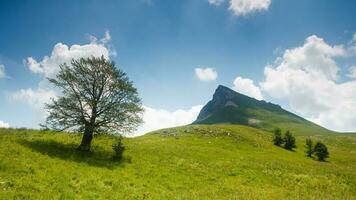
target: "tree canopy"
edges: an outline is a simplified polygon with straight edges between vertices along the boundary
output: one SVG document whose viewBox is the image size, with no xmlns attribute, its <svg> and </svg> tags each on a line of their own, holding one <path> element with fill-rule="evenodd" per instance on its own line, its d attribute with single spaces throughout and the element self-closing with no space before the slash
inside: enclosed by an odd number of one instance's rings
<svg viewBox="0 0 356 200">
<path fill-rule="evenodd" d="M 47 107 L 48 115 L 44 126 L 56 130 L 67 130 L 83 132 L 83 138 L 79 149 L 84 150 L 90 150 L 90 146 L 93 134 L 98 133 L 120 134 L 132 131 L 142 122 L 141 115 L 143 110 L 137 90 L 124 72 L 115 67 L 114 63 L 102 57 L 98 58 L 93 57 L 89 58 L 82 58 L 71 61 L 70 65 L 64 63 L 59 66 L 60 70 L 56 77 L 47 79 L 60 90 L 62 94 L 45 106 Z"/>
</svg>

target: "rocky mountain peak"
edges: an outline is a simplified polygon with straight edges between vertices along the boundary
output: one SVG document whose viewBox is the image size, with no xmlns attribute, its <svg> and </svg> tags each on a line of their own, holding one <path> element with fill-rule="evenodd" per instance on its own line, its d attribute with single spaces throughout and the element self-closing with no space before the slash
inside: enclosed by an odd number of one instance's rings
<svg viewBox="0 0 356 200">
<path fill-rule="evenodd" d="M 246 124 L 250 124 L 251 119 L 261 118 L 257 120 L 262 122 L 265 115 L 259 113 L 271 113 L 274 115 L 278 116 L 287 115 L 294 119 L 301 120 L 305 120 L 283 109 L 278 105 L 267 102 L 263 100 L 258 100 L 242 94 L 235 91 L 223 85 L 219 85 L 215 91 L 212 100 L 210 101 L 203 107 L 194 123 L 210 124 L 219 123 Z"/>
</svg>

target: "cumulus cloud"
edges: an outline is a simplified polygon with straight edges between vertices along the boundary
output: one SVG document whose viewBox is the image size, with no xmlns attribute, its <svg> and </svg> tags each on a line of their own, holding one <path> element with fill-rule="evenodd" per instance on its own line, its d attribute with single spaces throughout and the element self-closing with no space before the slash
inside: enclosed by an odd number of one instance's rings
<svg viewBox="0 0 356 200">
<path fill-rule="evenodd" d="M 356 79 L 356 66 L 351 66 L 349 69 L 349 74 L 346 75 L 350 78 Z"/>
<path fill-rule="evenodd" d="M 73 59 L 77 59 L 83 57 L 89 57 L 93 56 L 97 57 L 104 56 L 105 58 L 109 58 L 109 50 L 104 44 L 100 43 L 93 43 L 93 42 L 89 44 L 81 45 L 76 44 L 69 47 L 65 44 L 61 43 L 57 43 L 54 47 L 50 56 L 45 56 L 42 60 L 38 62 L 32 57 L 27 57 L 27 65 L 31 72 L 35 74 L 39 74 L 48 77 L 53 77 L 58 72 L 59 68 L 58 66 L 63 63 L 69 63 Z"/>
<path fill-rule="evenodd" d="M 54 91 L 50 90 L 46 90 L 41 88 L 37 88 L 36 91 L 30 88 L 28 89 L 22 89 L 12 94 L 12 99 L 19 101 L 23 101 L 26 102 L 33 107 L 39 109 L 43 109 L 44 104 L 50 102 L 51 99 L 56 97 L 56 93 Z"/>
<path fill-rule="evenodd" d="M 9 124 L 0 120 L 0 128 L 8 128 L 11 126 Z"/>
<path fill-rule="evenodd" d="M 209 3 L 213 5 L 217 6 L 223 3 L 225 1 L 223 0 L 208 0 Z"/>
<path fill-rule="evenodd" d="M 254 98 L 258 100 L 263 100 L 263 97 L 259 87 L 254 84 L 253 80 L 247 78 L 237 77 L 236 77 L 233 83 L 234 84 L 233 89 L 238 92 Z"/>
<path fill-rule="evenodd" d="M 259 11 L 269 10 L 268 9 L 271 3 L 271 0 L 230 0 L 230 3 L 229 10 L 233 12 L 233 14 L 237 15 L 238 16 L 242 16 Z"/>
<path fill-rule="evenodd" d="M 2 64 L 0 64 L 0 79 L 2 79 L 6 77 L 5 68 L 6 67 Z"/>
<path fill-rule="evenodd" d="M 286 50 L 281 58 L 277 58 L 276 63 L 266 67 L 264 71 L 265 79 L 260 85 L 264 92 L 273 97 L 285 100 L 288 102 L 292 110 L 313 121 L 330 129 L 341 131 L 352 131 L 356 130 L 356 81 L 343 82 L 339 83 L 339 67 L 334 59 L 348 55 L 343 45 L 337 45 L 333 46 L 326 43 L 322 38 L 312 35 L 306 39 L 302 46 Z"/>
<path fill-rule="evenodd" d="M 144 124 L 136 131 L 135 135 L 141 135 L 146 133 L 152 131 L 164 128 L 172 127 L 190 124 L 191 123 L 196 119 L 199 113 L 203 106 L 201 105 L 196 105 L 198 106 L 194 106 L 189 109 L 185 110 L 181 109 L 174 111 L 170 111 L 162 109 L 157 109 L 146 106 L 143 107 L 145 111 L 143 116 Z"/>
<path fill-rule="evenodd" d="M 39 123 L 43 122 L 46 118 L 48 114 L 45 109 L 45 104 L 50 102 L 51 100 L 56 98 L 56 94 L 54 90 L 49 89 L 45 89 L 41 87 L 36 88 L 38 89 L 32 89 L 30 88 L 26 89 L 22 89 L 16 92 L 12 93 L 10 97 L 14 100 L 16 101 L 25 103 L 29 105 L 33 110 L 35 115 L 34 120 L 38 123 Z"/>
<path fill-rule="evenodd" d="M 349 48 L 350 54 L 356 55 L 356 33 L 354 33 L 352 39 L 349 44 L 350 44 Z"/>
<path fill-rule="evenodd" d="M 198 79 L 202 81 L 211 81 L 216 80 L 218 75 L 216 71 L 214 69 L 210 68 L 195 68 L 195 73 Z"/>
</svg>

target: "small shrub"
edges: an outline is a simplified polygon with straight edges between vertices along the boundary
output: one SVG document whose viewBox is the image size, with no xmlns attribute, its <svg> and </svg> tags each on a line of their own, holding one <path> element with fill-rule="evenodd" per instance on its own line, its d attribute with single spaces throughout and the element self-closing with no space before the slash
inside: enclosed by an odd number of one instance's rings
<svg viewBox="0 0 356 200">
<path fill-rule="evenodd" d="M 324 161 L 326 160 L 324 159 L 329 157 L 329 153 L 326 146 L 322 143 L 321 142 L 317 142 L 314 148 L 314 153 L 317 157 L 319 161 Z"/>
<path fill-rule="evenodd" d="M 273 141 L 274 145 L 279 146 L 281 146 L 283 143 L 283 139 L 281 134 L 281 130 L 277 128 L 277 129 L 274 130 L 274 136 Z"/>
<path fill-rule="evenodd" d="M 293 150 L 291 149 L 296 148 L 295 139 L 295 138 L 288 130 L 285 134 L 284 141 L 284 148 L 288 150 Z"/>
<path fill-rule="evenodd" d="M 307 137 L 305 146 L 306 150 L 305 152 L 308 157 L 312 157 L 313 153 L 314 153 L 313 144 L 312 140 L 309 138 L 308 139 Z"/>
<path fill-rule="evenodd" d="M 114 145 L 113 143 L 112 149 L 113 148 L 115 155 L 114 153 L 113 160 L 120 161 L 122 159 L 124 150 L 125 150 L 125 147 L 123 146 L 122 139 L 124 137 L 120 136 L 119 136 L 116 141 Z"/>
</svg>

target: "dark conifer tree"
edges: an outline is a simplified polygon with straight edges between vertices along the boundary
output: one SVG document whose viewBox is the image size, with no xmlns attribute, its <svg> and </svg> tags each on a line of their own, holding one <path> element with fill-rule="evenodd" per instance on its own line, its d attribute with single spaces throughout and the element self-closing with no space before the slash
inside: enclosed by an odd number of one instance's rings
<svg viewBox="0 0 356 200">
<path fill-rule="evenodd" d="M 329 157 L 329 153 L 327 147 L 322 143 L 321 142 L 317 142 L 314 148 L 314 153 L 317 157 L 319 161 L 324 161 L 326 160 L 324 159 Z"/>
<path fill-rule="evenodd" d="M 314 151 L 313 147 L 313 143 L 311 139 L 312 138 L 308 138 L 306 139 L 306 143 L 305 145 L 306 151 L 305 151 L 307 156 L 310 157 L 312 157 Z"/>
<path fill-rule="evenodd" d="M 284 148 L 288 150 L 293 150 L 293 148 L 296 148 L 295 139 L 295 138 L 288 130 L 285 134 L 284 139 Z"/>
<path fill-rule="evenodd" d="M 283 140 L 281 132 L 282 131 L 278 128 L 274 130 L 274 136 L 273 141 L 274 145 L 279 146 L 281 146 L 283 144 Z"/>
</svg>

